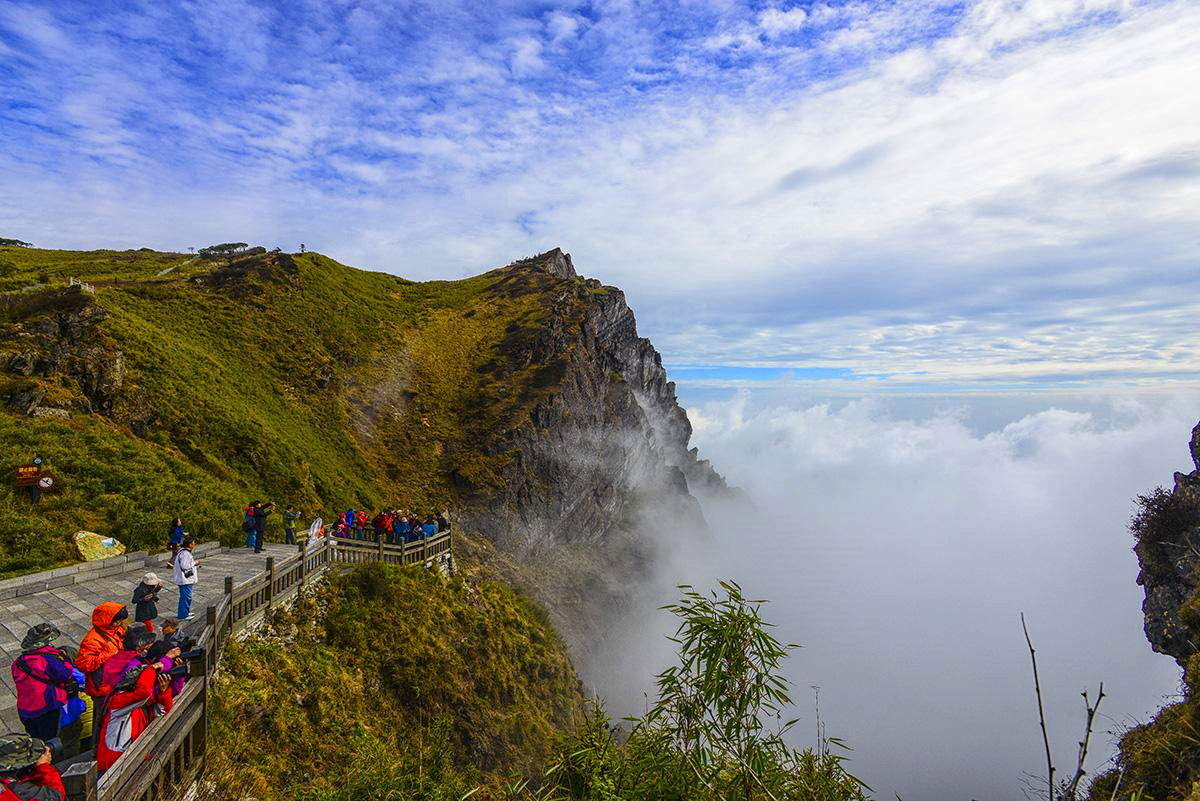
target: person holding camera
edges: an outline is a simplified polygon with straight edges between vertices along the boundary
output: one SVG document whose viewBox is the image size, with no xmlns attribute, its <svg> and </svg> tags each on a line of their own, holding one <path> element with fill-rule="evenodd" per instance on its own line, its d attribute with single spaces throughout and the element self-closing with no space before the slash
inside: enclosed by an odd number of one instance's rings
<svg viewBox="0 0 1200 801">
<path fill-rule="evenodd" d="M 128 670 L 118 683 L 104 705 L 102 720 L 95 748 L 97 772 L 102 776 L 132 744 L 154 718 L 168 714 L 173 704 L 170 675 L 156 664 L 135 666 Z"/>
<path fill-rule="evenodd" d="M 21 641 L 22 652 L 13 662 L 11 670 L 16 689 L 18 714 L 26 731 L 30 736 L 46 741 L 58 739 L 62 710 L 69 698 L 78 692 L 79 686 L 75 678 L 74 667 L 63 650 L 50 644 L 62 634 L 53 623 L 40 623 L 29 629 Z"/>
<path fill-rule="evenodd" d="M 157 602 L 163 583 L 154 572 L 147 572 L 133 592 L 132 601 L 135 607 L 134 621 L 145 624 L 147 631 L 154 632 L 153 620 L 158 616 Z"/>
<path fill-rule="evenodd" d="M 52 750 L 43 740 L 22 733 L 8 733 L 0 736 L 0 801 L 65 801 L 66 791 L 60 774 L 52 764 Z"/>
<path fill-rule="evenodd" d="M 156 639 L 155 634 L 144 627 L 130 627 L 125 636 L 122 648 L 106 662 L 102 672 L 102 684 L 115 687 L 130 669 L 157 661 L 150 658 L 148 654 Z M 173 653 L 169 650 L 165 653 L 170 653 L 174 656 L 179 656 L 179 649 L 174 649 Z M 172 667 L 169 662 L 165 667 Z"/>
<path fill-rule="evenodd" d="M 177 613 L 178 620 L 182 622 L 192 618 L 191 609 L 194 585 L 198 582 L 198 569 L 193 554 L 196 542 L 194 537 L 188 536 L 183 541 L 175 562 L 173 577 L 174 582 L 179 588 L 179 599 Z"/>
</svg>

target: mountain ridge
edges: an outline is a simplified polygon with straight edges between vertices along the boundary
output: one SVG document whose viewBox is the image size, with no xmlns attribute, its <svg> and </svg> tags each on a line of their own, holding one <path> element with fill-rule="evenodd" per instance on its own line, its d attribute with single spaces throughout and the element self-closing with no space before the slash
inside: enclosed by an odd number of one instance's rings
<svg viewBox="0 0 1200 801">
<path fill-rule="evenodd" d="M 624 590 L 601 574 L 646 572 L 658 546 L 643 518 L 648 509 L 671 515 L 699 534 L 706 529 L 697 494 L 732 492 L 690 445 L 690 425 L 653 345 L 641 336 L 622 291 L 579 276 L 569 255 L 557 248 L 463 280 L 422 282 L 350 268 L 318 253 L 291 254 L 257 248 L 207 258 L 151 251 L 64 251 L 5 247 L 0 256 L 0 434 L 13 445 L 7 470 L 39 454 L 59 476 L 61 488 L 34 508 L 9 485 L 0 497 L 0 573 L 15 573 L 72 561 L 69 535 L 81 528 L 119 537 L 132 549 L 161 547 L 169 519 L 180 514 L 196 533 L 237 545 L 241 506 L 252 497 L 269 497 L 311 513 L 398 504 L 429 511 L 447 505 L 467 538 L 463 553 L 485 554 L 549 606 L 570 640 L 581 641 L 595 633 L 587 624 L 572 636 L 572 621 L 586 621 L 597 599 L 619 604 Z M 95 295 L 69 283 L 71 277 L 91 284 Z"/>
</svg>

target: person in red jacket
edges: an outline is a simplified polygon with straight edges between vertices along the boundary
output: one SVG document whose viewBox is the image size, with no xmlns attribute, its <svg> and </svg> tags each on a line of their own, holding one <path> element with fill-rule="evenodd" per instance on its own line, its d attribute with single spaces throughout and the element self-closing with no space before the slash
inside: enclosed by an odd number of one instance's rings
<svg viewBox="0 0 1200 801">
<path fill-rule="evenodd" d="M 0 736 L 0 801 L 65 801 L 66 793 L 60 774 L 51 763 L 51 750 L 43 741 L 22 733 L 10 733 Z"/>
<path fill-rule="evenodd" d="M 98 774 L 102 774 L 110 768 L 124 752 L 128 749 L 154 718 L 168 713 L 174 701 L 170 686 L 170 676 L 157 670 L 155 665 L 132 668 L 119 682 L 106 702 L 95 751 Z"/>
</svg>

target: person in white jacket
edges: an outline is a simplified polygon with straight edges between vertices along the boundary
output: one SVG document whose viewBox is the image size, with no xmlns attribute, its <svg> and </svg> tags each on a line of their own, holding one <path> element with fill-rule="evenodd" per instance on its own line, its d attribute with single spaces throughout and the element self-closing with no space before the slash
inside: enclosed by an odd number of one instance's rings
<svg viewBox="0 0 1200 801">
<path fill-rule="evenodd" d="M 184 538 L 175 561 L 173 579 L 179 588 L 178 619 L 181 621 L 191 619 L 191 608 L 193 589 L 198 580 L 198 569 L 192 552 L 196 543 L 195 537 L 189 536 Z"/>
</svg>

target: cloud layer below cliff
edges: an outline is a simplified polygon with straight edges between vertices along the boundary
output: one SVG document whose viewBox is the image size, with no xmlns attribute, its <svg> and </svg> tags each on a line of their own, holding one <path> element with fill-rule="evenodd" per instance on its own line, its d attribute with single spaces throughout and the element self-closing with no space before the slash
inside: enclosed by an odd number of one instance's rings
<svg viewBox="0 0 1200 801">
<path fill-rule="evenodd" d="M 820 710 L 829 732 L 854 746 L 851 765 L 884 798 L 1020 798 L 1025 774 L 1039 772 L 1043 761 L 1029 663 L 1018 616 L 1024 610 L 1037 650 L 1059 770 L 1070 768 L 1084 721 L 1080 691 L 1104 680 L 1106 696 L 1090 765 L 1099 769 L 1111 753 L 1111 732 L 1146 718 L 1178 684 L 1174 661 L 1151 652 L 1142 631 L 1136 560 L 1126 528 L 1134 495 L 1170 481 L 1173 470 L 1191 470 L 1186 443 L 1200 407 L 1199 398 L 1099 403 L 1090 411 L 1047 409 L 1018 414 L 966 408 L 937 412 L 867 401 L 808 405 L 744 392 L 732 400 L 706 403 L 690 411 L 701 453 L 756 498 L 759 518 L 709 509 L 718 541 L 690 549 L 671 572 L 702 587 L 719 577 L 737 579 L 752 596 L 770 599 L 766 612 L 781 639 L 803 644 L 789 662 L 802 721 L 797 731 L 801 745 L 812 742 L 813 686 L 820 686 Z M 670 622 L 660 617 L 655 631 L 632 648 L 638 655 L 604 682 L 626 704 L 665 649 L 655 641 Z"/>
</svg>

